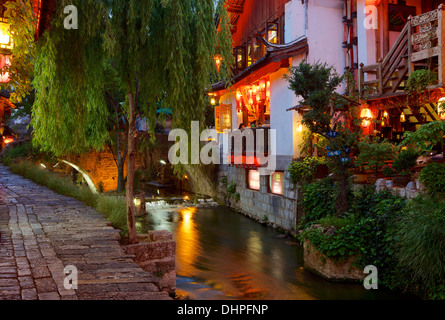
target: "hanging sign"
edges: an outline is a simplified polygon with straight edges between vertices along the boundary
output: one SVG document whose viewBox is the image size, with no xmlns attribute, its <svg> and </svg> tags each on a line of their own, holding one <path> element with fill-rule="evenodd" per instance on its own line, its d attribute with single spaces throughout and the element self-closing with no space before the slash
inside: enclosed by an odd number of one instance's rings
<svg viewBox="0 0 445 320">
<path fill-rule="evenodd" d="M 351 148 L 347 147 L 346 146 L 343 150 L 346 154 L 350 154 L 351 152 Z"/>
<path fill-rule="evenodd" d="M 328 157 L 332 157 L 339 156 L 341 155 L 341 151 L 337 151 L 333 152 L 329 152 L 327 153 Z"/>
<path fill-rule="evenodd" d="M 342 164 L 346 164 L 352 161 L 351 160 L 350 158 L 341 158 L 340 160 Z"/>
</svg>

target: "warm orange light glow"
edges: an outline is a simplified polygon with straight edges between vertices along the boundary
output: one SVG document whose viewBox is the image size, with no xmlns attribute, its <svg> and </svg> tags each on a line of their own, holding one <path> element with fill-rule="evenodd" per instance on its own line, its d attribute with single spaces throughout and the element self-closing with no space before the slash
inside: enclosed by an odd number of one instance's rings
<svg viewBox="0 0 445 320">
<path fill-rule="evenodd" d="M 183 276 L 191 276 L 196 267 L 195 265 L 196 259 L 201 250 L 199 239 L 199 235 L 194 218 L 197 212 L 197 208 L 187 208 L 179 211 L 179 219 L 177 236 L 176 240 L 178 244 L 176 254 L 178 267 L 181 271 Z"/>
<path fill-rule="evenodd" d="M 13 49 L 13 43 L 12 38 L 10 32 L 10 26 L 8 23 L 1 21 L 0 24 L 0 49 L 9 51 Z"/>
<path fill-rule="evenodd" d="M 9 144 L 15 141 L 13 140 L 15 139 L 9 138 L 5 138 L 3 141 L 5 145 Z"/>
<path fill-rule="evenodd" d="M 303 127 L 302 123 L 299 123 L 297 126 L 297 133 L 302 133 L 303 131 Z"/>
<path fill-rule="evenodd" d="M 371 110 L 367 107 L 363 109 L 362 108 L 361 115 L 360 117 L 364 120 L 362 122 L 362 126 L 367 127 L 371 124 L 372 114 Z"/>
<path fill-rule="evenodd" d="M 400 121 L 402 122 L 406 122 L 406 117 L 404 113 L 405 112 L 402 112 L 400 117 Z"/>
<path fill-rule="evenodd" d="M 214 58 L 217 69 L 218 73 L 219 72 L 221 67 L 222 61 L 222 57 L 219 55 L 215 56 Z"/>
</svg>

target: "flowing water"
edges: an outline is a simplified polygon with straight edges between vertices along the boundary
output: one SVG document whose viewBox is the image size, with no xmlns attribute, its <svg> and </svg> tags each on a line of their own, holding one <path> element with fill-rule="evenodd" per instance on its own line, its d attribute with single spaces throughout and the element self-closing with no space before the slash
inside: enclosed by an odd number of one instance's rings
<svg viewBox="0 0 445 320">
<path fill-rule="evenodd" d="M 146 232 L 150 230 L 167 230 L 173 233 L 177 242 L 177 293 L 183 298 L 201 300 L 248 299 L 285 300 L 340 299 L 405 299 L 405 296 L 381 290 L 368 291 L 358 284 L 346 284 L 330 283 L 304 270 L 303 249 L 296 241 L 290 238 L 284 238 L 274 229 L 266 227 L 224 207 L 215 206 L 209 207 L 174 208 L 158 210 L 150 210 L 148 216 L 137 219 L 138 232 Z"/>
</svg>

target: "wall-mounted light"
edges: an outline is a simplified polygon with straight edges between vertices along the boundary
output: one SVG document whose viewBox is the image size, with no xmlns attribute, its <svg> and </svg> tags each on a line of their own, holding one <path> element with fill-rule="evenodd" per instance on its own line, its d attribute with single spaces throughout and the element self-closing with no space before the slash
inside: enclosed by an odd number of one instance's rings
<svg viewBox="0 0 445 320">
<path fill-rule="evenodd" d="M 303 125 L 300 121 L 297 125 L 297 130 L 296 128 L 297 133 L 301 134 L 303 131 Z"/>
</svg>

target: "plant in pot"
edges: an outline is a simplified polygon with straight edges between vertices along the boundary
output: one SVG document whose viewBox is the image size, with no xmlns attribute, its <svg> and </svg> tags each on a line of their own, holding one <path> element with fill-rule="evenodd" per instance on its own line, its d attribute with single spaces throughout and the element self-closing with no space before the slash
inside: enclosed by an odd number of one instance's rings
<svg viewBox="0 0 445 320">
<path fill-rule="evenodd" d="M 385 165 L 385 161 L 393 160 L 394 155 L 397 148 L 389 142 L 385 140 L 381 141 L 377 139 L 372 141 L 368 136 L 367 138 L 359 143 L 359 156 L 357 157 L 356 164 L 361 167 L 370 172 L 368 174 L 368 181 L 371 183 L 375 183 L 379 177 L 379 173 Z"/>
<path fill-rule="evenodd" d="M 394 184 L 401 186 L 406 187 L 408 183 L 412 180 L 411 173 L 411 169 L 416 166 L 416 162 L 420 152 L 414 149 L 410 148 L 401 151 L 398 155 L 394 161 L 392 168 L 398 173 L 394 177 Z"/>
</svg>

